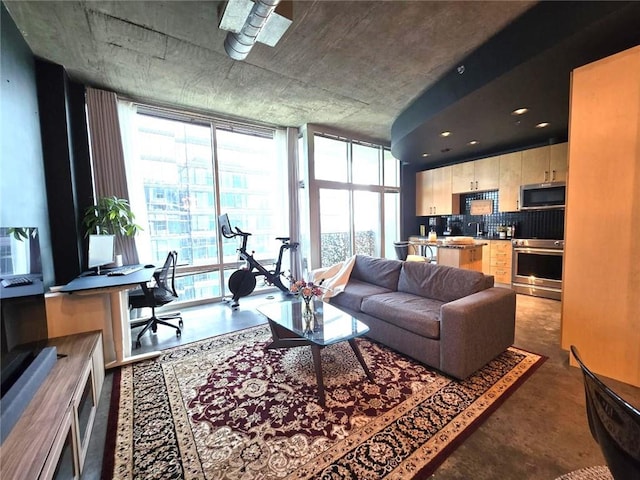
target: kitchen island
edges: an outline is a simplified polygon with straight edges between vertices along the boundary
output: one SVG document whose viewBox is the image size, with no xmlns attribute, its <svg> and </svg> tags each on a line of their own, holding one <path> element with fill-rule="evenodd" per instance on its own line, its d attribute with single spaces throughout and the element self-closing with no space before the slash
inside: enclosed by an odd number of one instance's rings
<svg viewBox="0 0 640 480">
<path fill-rule="evenodd" d="M 482 256 L 483 247 L 489 243 L 484 240 L 475 239 L 472 237 L 450 237 L 438 238 L 435 242 L 429 241 L 428 237 L 416 236 L 411 236 L 409 240 L 410 245 L 413 246 L 414 254 L 424 256 L 424 247 L 428 247 L 430 250 L 437 249 L 436 259 L 438 264 L 478 271 L 482 271 Z"/>
</svg>

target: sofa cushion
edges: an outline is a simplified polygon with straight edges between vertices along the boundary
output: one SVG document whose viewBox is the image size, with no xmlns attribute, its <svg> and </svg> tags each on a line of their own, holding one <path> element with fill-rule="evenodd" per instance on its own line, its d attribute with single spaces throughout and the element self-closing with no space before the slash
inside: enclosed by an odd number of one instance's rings
<svg viewBox="0 0 640 480">
<path fill-rule="evenodd" d="M 390 289 L 371 284 L 351 277 L 344 290 L 338 295 L 330 299 L 330 304 L 344 307 L 354 311 L 360 311 L 362 300 L 367 296 L 390 292 Z"/>
<path fill-rule="evenodd" d="M 440 335 L 440 308 L 443 302 L 403 292 L 391 292 L 368 296 L 362 300 L 361 311 L 404 329 L 428 338 L 438 339 Z"/>
<path fill-rule="evenodd" d="M 398 282 L 398 291 L 410 293 L 443 302 L 449 302 L 478 292 L 487 288 L 487 281 L 483 273 L 475 271 L 421 262 L 404 262 Z"/>
<path fill-rule="evenodd" d="M 401 269 L 403 262 L 396 260 L 379 258 L 361 255 L 357 255 L 354 267 L 351 273 L 350 279 L 357 279 L 372 284 L 392 290 L 396 290 Z"/>
<path fill-rule="evenodd" d="M 494 287 L 495 283 L 495 277 L 492 275 L 486 275 L 485 273 L 485 289 L 491 288 Z"/>
</svg>

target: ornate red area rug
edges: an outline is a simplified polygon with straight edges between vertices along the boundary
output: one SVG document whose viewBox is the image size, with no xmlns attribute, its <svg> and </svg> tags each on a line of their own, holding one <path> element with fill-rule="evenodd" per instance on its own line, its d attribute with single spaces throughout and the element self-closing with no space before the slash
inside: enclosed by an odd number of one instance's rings
<svg viewBox="0 0 640 480">
<path fill-rule="evenodd" d="M 268 327 L 261 326 L 168 350 L 159 358 L 123 367 L 114 376 L 112 402 L 103 467 L 103 478 L 143 479 L 400 479 L 423 478 L 431 474 L 447 455 L 545 359 L 540 356 L 512 347 L 465 381 L 453 380 L 364 337 L 357 342 L 376 382 L 370 383 L 347 342 L 324 348 L 322 358 L 327 406 L 323 409 L 317 402 L 316 381 L 310 347 L 266 351 L 271 336 Z"/>
</svg>

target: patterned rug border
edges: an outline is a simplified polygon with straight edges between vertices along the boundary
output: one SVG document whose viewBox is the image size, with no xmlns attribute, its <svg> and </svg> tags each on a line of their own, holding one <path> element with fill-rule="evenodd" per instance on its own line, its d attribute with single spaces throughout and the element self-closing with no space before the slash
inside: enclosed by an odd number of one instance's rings
<svg viewBox="0 0 640 480">
<path fill-rule="evenodd" d="M 431 476 L 440 465 L 472 434 L 484 423 L 488 417 L 492 414 L 527 380 L 537 371 L 548 358 L 548 357 L 512 345 L 510 348 L 531 354 L 539 356 L 539 359 L 522 375 L 513 383 L 509 386 L 507 390 L 499 397 L 459 435 L 452 441 L 427 465 L 420 470 L 411 480 L 423 480 Z"/>
<path fill-rule="evenodd" d="M 492 414 L 527 380 L 528 380 L 549 357 L 518 347 L 510 346 L 511 349 L 539 357 L 533 364 L 512 383 L 477 417 L 459 434 L 442 448 L 429 462 L 429 463 L 412 475 L 411 480 L 422 480 L 430 477 L 441 464 L 473 433 L 477 430 L 488 417 Z M 101 475 L 101 480 L 109 480 L 114 478 L 116 440 L 118 425 L 118 407 L 120 402 L 122 371 L 122 367 L 118 367 L 113 374 L 113 384 L 110 399 Z M 214 339 L 222 339 L 226 337 L 232 337 L 244 332 L 265 327 L 267 323 L 239 329 L 235 331 L 184 344 L 164 350 L 158 358 L 148 361 L 160 361 L 171 356 L 172 352 L 185 349 L 200 351 L 199 346 L 208 344 Z M 446 378 L 451 378 L 431 367 L 426 367 Z"/>
</svg>

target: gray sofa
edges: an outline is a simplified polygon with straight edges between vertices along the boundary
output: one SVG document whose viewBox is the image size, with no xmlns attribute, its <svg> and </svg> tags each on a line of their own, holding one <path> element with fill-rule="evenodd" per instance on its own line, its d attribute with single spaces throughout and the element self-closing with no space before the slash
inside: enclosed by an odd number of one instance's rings
<svg viewBox="0 0 640 480">
<path fill-rule="evenodd" d="M 516 295 L 511 289 L 493 287 L 493 277 L 478 272 L 422 262 L 406 262 L 358 255 L 344 291 L 330 299 L 330 303 L 367 324 L 370 329 L 368 337 L 456 378 L 464 379 L 512 345 L 514 340 Z"/>
</svg>

